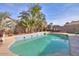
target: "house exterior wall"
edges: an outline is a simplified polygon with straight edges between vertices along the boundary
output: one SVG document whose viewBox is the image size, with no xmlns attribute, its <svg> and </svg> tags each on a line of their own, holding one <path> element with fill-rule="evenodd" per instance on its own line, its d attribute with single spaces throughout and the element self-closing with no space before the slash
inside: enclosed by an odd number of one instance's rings
<svg viewBox="0 0 79 59">
<path fill-rule="evenodd" d="M 63 26 L 63 28 L 64 28 L 66 32 L 72 33 L 79 32 L 79 21 L 72 21 L 72 22 Z"/>
<path fill-rule="evenodd" d="M 79 21 L 72 21 L 71 23 L 67 24 L 63 25 L 65 26 L 54 25 L 53 28 L 54 32 L 63 32 L 72 33 L 79 32 Z"/>
</svg>

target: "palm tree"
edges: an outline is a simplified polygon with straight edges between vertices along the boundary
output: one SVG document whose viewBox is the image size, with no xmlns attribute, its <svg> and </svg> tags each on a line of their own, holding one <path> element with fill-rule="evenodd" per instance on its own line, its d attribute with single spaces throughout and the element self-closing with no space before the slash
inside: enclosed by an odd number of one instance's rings
<svg viewBox="0 0 79 59">
<path fill-rule="evenodd" d="M 20 26 L 24 29 L 30 31 L 30 13 L 29 15 L 28 11 L 22 11 L 20 14 L 19 19 L 20 17 L 20 20 L 18 24 Z"/>
<path fill-rule="evenodd" d="M 32 32 L 37 29 L 43 30 L 46 24 L 45 17 L 45 16 L 41 11 L 41 6 L 40 8 L 39 4 L 34 4 L 34 5 L 30 7 L 27 11 L 22 11 L 20 14 L 19 19 L 20 17 L 20 23 L 19 21 L 20 25 L 21 26 L 25 28 L 28 29 L 29 32 Z"/>
<path fill-rule="evenodd" d="M 36 4 L 31 8 L 30 9 L 32 17 L 32 18 L 35 22 L 35 27 L 38 29 L 43 30 L 44 27 L 47 27 L 45 26 L 46 24 L 45 16 L 41 11 L 41 6 L 40 8 L 39 4 Z"/>
<path fill-rule="evenodd" d="M 14 22 L 11 20 L 5 18 L 9 18 L 10 16 L 11 15 L 7 12 L 0 12 L 0 29 L 3 29 L 4 30 L 2 34 L 3 34 L 2 40 L 4 41 L 5 39 L 5 33 L 7 32 L 4 32 L 8 29 L 10 29 L 14 26 Z"/>
<path fill-rule="evenodd" d="M 0 12 L 0 28 L 2 28 L 3 19 L 5 21 L 4 19 L 7 17 L 9 17 L 11 15 L 7 12 Z"/>
<path fill-rule="evenodd" d="M 10 18 L 10 14 L 7 12 L 0 12 L 0 23 L 1 21 L 0 26 L 1 24 L 0 28 L 3 29 L 8 32 L 9 29 L 11 32 L 14 32 L 14 30 L 16 23 L 13 19 Z"/>
</svg>

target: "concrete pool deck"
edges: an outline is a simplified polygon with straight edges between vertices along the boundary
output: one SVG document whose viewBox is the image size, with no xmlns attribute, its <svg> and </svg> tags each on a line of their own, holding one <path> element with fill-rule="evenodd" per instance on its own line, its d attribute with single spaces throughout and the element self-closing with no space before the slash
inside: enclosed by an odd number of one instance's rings
<svg viewBox="0 0 79 59">
<path fill-rule="evenodd" d="M 72 55 L 70 56 L 79 56 L 79 35 L 77 34 L 72 34 L 64 33 L 60 33 L 63 34 L 67 34 L 69 36 L 70 42 L 70 50 L 71 52 L 67 53 L 62 53 L 62 52 L 54 54 L 50 54 L 49 56 L 69 56 L 69 53 Z M 11 52 L 11 50 L 10 52 L 8 48 L 15 40 L 15 36 L 13 36 L 6 38 L 6 39 L 4 43 L 0 45 L 0 56 L 17 56 Z M 56 34 L 57 34 L 57 33 L 56 32 Z M 59 33 L 58 32 L 58 34 L 59 34 Z"/>
<path fill-rule="evenodd" d="M 13 56 L 15 54 L 11 53 L 11 50 L 10 52 L 8 48 L 10 44 L 14 41 L 15 41 L 14 36 L 10 36 L 12 37 L 7 37 L 4 43 L 2 44 L 0 44 L 0 56 Z"/>
<path fill-rule="evenodd" d="M 69 37 L 70 41 L 70 45 L 71 53 L 70 51 L 71 55 L 72 56 L 79 56 L 79 35 L 71 35 Z"/>
</svg>

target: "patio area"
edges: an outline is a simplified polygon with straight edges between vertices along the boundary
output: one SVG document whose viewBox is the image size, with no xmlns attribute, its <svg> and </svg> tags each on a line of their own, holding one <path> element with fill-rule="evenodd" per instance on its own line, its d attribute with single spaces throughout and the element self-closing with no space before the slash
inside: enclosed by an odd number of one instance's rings
<svg viewBox="0 0 79 59">
<path fill-rule="evenodd" d="M 6 38 L 6 39 L 4 43 L 0 45 L 0 56 L 13 56 L 14 54 L 10 52 L 8 48 L 10 44 L 12 44 L 13 41 L 15 41 L 14 36 L 13 36 Z"/>
<path fill-rule="evenodd" d="M 70 47 L 71 53 L 70 51 L 71 55 L 72 56 L 79 56 L 79 35 L 71 35 L 69 36 L 70 42 Z"/>
</svg>

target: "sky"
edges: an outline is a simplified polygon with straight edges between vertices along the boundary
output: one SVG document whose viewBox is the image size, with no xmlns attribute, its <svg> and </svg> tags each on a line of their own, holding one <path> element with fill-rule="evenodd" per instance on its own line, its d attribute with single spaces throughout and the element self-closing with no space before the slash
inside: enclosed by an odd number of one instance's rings
<svg viewBox="0 0 79 59">
<path fill-rule="evenodd" d="M 42 3 L 38 5 L 42 6 L 41 7 L 41 11 L 46 15 L 46 21 L 49 23 L 53 23 L 55 25 L 61 25 L 61 26 L 65 24 L 67 22 L 75 21 L 79 20 L 79 5 L 77 2 L 76 4 L 72 3 Z M 21 3 L 12 4 L 14 3 L 10 4 L 12 3 L 8 3 L 2 4 L 0 2 L 0 12 L 6 12 L 4 11 L 10 12 L 11 16 L 11 18 L 16 19 L 17 19 L 17 16 L 21 15 L 19 13 L 22 11 L 27 10 L 30 4 L 24 3 L 19 4 Z"/>
</svg>

